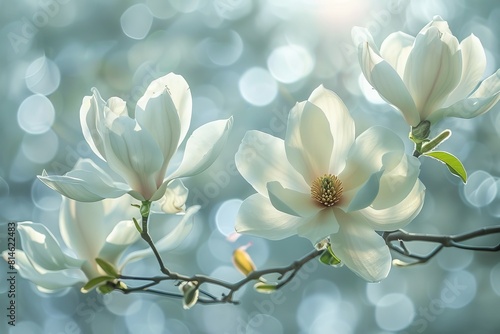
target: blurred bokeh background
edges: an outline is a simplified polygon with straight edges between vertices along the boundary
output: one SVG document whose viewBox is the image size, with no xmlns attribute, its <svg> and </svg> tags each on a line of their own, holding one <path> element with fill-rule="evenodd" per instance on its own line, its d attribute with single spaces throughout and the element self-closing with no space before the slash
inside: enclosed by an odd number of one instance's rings
<svg viewBox="0 0 500 334">
<path fill-rule="evenodd" d="M 234 116 L 234 128 L 224 153 L 208 171 L 185 182 L 190 189 L 189 203 L 203 205 L 193 232 L 182 246 L 166 256 L 169 267 L 187 274 L 204 273 L 235 282 L 242 277 L 231 265 L 232 250 L 251 241 L 248 251 L 259 268 L 286 265 L 311 250 L 309 241 L 296 237 L 274 242 L 243 236 L 235 242 L 228 241 L 238 206 L 253 190 L 234 169 L 234 154 L 246 130 L 258 129 L 283 138 L 287 114 L 296 101 L 304 100 L 319 83 L 336 92 L 346 103 L 357 122 L 357 134 L 374 124 L 390 127 L 406 140 L 409 130 L 399 114 L 381 100 L 362 78 L 350 33 L 353 26 L 368 27 L 378 44 L 390 33 L 399 30 L 415 35 L 435 14 L 444 17 L 459 40 L 473 33 L 482 40 L 488 61 L 485 77 L 500 67 L 500 7 L 497 0 L 372 0 L 163 0 L 125 1 L 28 0 L 16 1 L 0 0 L 0 217 L 1 251 L 6 248 L 7 221 L 32 221 L 45 224 L 58 237 L 58 210 L 61 198 L 35 178 L 44 169 L 57 175 L 69 171 L 79 157 L 95 158 L 84 140 L 78 123 L 81 99 L 97 86 L 104 98 L 119 96 L 126 100 L 131 111 L 151 80 L 172 71 L 183 75 L 190 85 L 194 104 L 191 131 L 207 121 Z M 248 287 L 237 294 L 242 305 L 197 306 L 185 312 L 179 300 L 143 295 L 82 295 L 77 287 L 50 294 L 40 292 L 33 284 L 17 276 L 17 326 L 8 326 L 5 314 L 7 302 L 6 264 L 0 260 L 1 333 L 173 333 L 177 334 L 198 333 L 492 333 L 500 330 L 500 254 L 446 249 L 428 264 L 407 268 L 394 268 L 387 279 L 377 284 L 368 284 L 345 268 L 328 268 L 313 261 L 277 295 L 260 295 Z M 434 131 L 450 128 L 454 135 L 442 147 L 460 157 L 469 172 L 469 182 L 464 186 L 437 162 L 423 160 L 421 177 L 427 188 L 425 208 L 408 227 L 408 231 L 454 234 L 500 223 L 500 105 L 474 120 L 445 120 Z M 127 267 L 128 272 L 144 276 L 158 274 L 156 263 L 152 259 Z M 498 244 L 499 236 L 481 239 L 480 243 Z M 412 244 L 413 249 L 425 252 L 429 247 Z"/>
</svg>

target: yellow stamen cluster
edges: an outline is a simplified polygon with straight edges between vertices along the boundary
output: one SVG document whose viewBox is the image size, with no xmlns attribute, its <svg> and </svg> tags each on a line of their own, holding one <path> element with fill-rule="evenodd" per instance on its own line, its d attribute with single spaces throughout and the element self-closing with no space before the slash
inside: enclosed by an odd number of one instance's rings
<svg viewBox="0 0 500 334">
<path fill-rule="evenodd" d="M 319 177 L 312 183 L 311 190 L 311 197 L 315 200 L 323 205 L 328 207 L 332 206 L 338 202 L 341 198 L 343 190 L 342 184 L 340 180 L 334 175 L 330 174 L 326 174 Z"/>
</svg>

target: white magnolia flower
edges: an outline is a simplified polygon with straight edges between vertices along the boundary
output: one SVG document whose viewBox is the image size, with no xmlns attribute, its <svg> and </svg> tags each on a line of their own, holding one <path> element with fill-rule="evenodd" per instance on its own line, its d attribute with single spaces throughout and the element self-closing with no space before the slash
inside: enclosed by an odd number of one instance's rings
<svg viewBox="0 0 500 334">
<path fill-rule="evenodd" d="M 136 242 L 140 236 L 132 221 L 123 219 L 129 219 L 138 213 L 138 209 L 131 207 L 131 197 L 123 197 L 119 199 L 106 199 L 102 201 L 93 203 L 85 203 L 63 198 L 60 214 L 59 227 L 65 247 L 63 248 L 53 234 L 42 224 L 30 222 L 18 222 L 18 230 L 21 240 L 22 250 L 16 249 L 16 268 L 21 276 L 31 281 L 41 288 L 48 290 L 55 290 L 72 286 L 78 284 L 82 286 L 93 278 L 106 275 L 96 262 L 95 258 L 101 258 L 112 264 L 120 273 L 126 264 L 143 258 L 152 254 L 151 248 L 147 248 L 135 251 L 123 256 L 127 247 Z M 155 244 L 160 252 L 171 250 L 180 244 L 191 230 L 193 223 L 192 215 L 199 210 L 198 205 L 187 209 L 184 215 L 151 214 L 148 222 L 149 226 L 162 225 L 169 225 L 170 231 L 159 240 Z M 8 255 L 5 250 L 2 255 L 7 261 Z M 64 252 L 69 250 L 71 254 Z"/>
<path fill-rule="evenodd" d="M 237 232 L 250 234 L 270 239 L 281 239 L 296 234 L 308 238 L 314 245 L 329 235 L 334 253 L 353 271 L 368 281 L 379 281 L 387 276 L 391 265 L 391 255 L 384 241 L 374 230 L 387 231 L 402 228 L 415 217 L 423 205 L 424 187 L 418 178 L 420 164 L 418 159 L 404 154 L 404 144 L 398 136 L 389 130 L 381 127 L 371 127 L 355 139 L 354 121 L 340 98 L 332 92 L 320 86 L 311 95 L 308 101 L 298 103 L 290 112 L 285 141 L 256 130 L 247 132 L 236 155 L 236 165 L 242 176 L 253 186 L 257 193 L 249 197 L 243 202 L 238 214 L 235 228 Z"/>
<path fill-rule="evenodd" d="M 129 116 L 125 101 L 117 97 L 110 98 L 107 102 L 102 99 L 97 89 L 93 88 L 93 95 L 84 98 L 80 112 L 80 118 L 84 137 L 96 155 L 108 164 L 113 173 L 107 173 L 89 160 L 82 165 L 63 176 L 50 176 L 44 171 L 40 179 L 51 188 L 70 198 L 85 202 L 99 201 L 105 198 L 115 198 L 127 193 L 141 201 L 147 200 L 154 201 L 159 199 L 164 195 L 167 185 L 174 179 L 198 174 L 210 166 L 217 157 L 225 144 L 232 122 L 232 118 L 208 123 L 196 129 L 188 139 L 181 164 L 175 171 L 166 177 L 167 168 L 172 157 L 185 137 L 190 125 L 192 101 L 189 87 L 183 77 L 171 73 L 152 82 L 142 98 L 137 102 L 134 119 Z"/>
<path fill-rule="evenodd" d="M 393 33 L 384 40 L 379 51 L 367 29 L 355 28 L 352 35 L 356 40 L 361 36 L 363 41 L 359 45 L 359 59 L 362 71 L 367 80 L 385 100 L 401 111 L 409 125 L 414 126 L 425 120 L 435 123 L 446 117 L 472 118 L 487 112 L 500 100 L 500 69 L 486 79 L 478 86 L 486 67 L 486 56 L 480 40 L 472 34 L 460 43 L 450 30 L 446 21 L 437 16 L 422 29 L 416 37 L 400 32 Z"/>
</svg>

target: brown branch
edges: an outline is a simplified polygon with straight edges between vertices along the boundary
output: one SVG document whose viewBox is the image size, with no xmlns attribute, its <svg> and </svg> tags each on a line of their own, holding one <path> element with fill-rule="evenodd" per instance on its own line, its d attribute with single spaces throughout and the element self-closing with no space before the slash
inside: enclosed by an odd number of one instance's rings
<svg viewBox="0 0 500 334">
<path fill-rule="evenodd" d="M 399 263 L 404 266 L 413 265 L 427 262 L 439 253 L 442 249 L 451 247 L 468 250 L 477 251 L 484 251 L 493 252 L 500 251 L 500 241 L 497 245 L 491 246 L 478 246 L 462 243 L 483 236 L 495 234 L 500 234 L 500 226 L 492 226 L 457 235 L 444 235 L 424 234 L 412 233 L 401 230 L 386 232 L 382 235 L 386 243 L 391 250 L 415 261 L 407 263 Z M 411 252 L 404 243 L 413 241 L 427 242 L 437 244 L 429 253 L 424 255 Z"/>
</svg>

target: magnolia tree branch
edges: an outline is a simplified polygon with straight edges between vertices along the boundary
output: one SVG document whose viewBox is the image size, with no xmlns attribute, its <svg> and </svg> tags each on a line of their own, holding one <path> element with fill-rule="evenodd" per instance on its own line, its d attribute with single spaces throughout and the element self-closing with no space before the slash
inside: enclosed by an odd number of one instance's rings
<svg viewBox="0 0 500 334">
<path fill-rule="evenodd" d="M 169 271 L 164 265 L 160 255 L 159 254 L 147 231 L 147 224 L 143 226 L 141 234 L 144 240 L 148 243 L 156 257 L 162 272 L 165 276 L 143 277 L 120 275 L 117 278 L 122 280 L 143 281 L 150 282 L 140 286 L 131 288 L 122 286 L 118 283 L 110 283 L 114 289 L 118 290 L 126 294 L 131 293 L 147 293 L 176 298 L 184 298 L 183 294 L 151 289 L 150 288 L 159 284 L 164 281 L 189 282 L 195 283 L 199 288 L 199 292 L 203 297 L 198 298 L 198 303 L 204 304 L 225 303 L 239 304 L 233 299 L 234 293 L 241 289 L 246 284 L 253 281 L 262 281 L 263 275 L 275 274 L 279 274 L 278 281 L 275 285 L 269 285 L 275 290 L 279 289 L 291 281 L 302 267 L 308 262 L 322 254 L 323 250 L 314 250 L 302 258 L 287 266 L 253 271 L 244 278 L 239 281 L 232 283 L 214 278 L 209 276 L 201 275 L 188 276 Z M 201 289 L 202 284 L 209 285 L 213 285 L 225 288 L 227 292 L 219 297 L 213 295 Z"/>
<path fill-rule="evenodd" d="M 227 303 L 238 304 L 233 298 L 235 293 L 248 283 L 255 281 L 265 284 L 269 292 L 277 290 L 289 283 L 306 263 L 322 255 L 326 251 L 315 249 L 300 259 L 287 266 L 252 271 L 245 278 L 233 283 L 203 275 L 188 276 L 170 271 L 165 265 L 148 232 L 147 217 L 143 217 L 141 235 L 151 248 L 158 262 L 162 276 L 142 277 L 123 275 L 117 276 L 118 282 L 107 282 L 110 287 L 125 294 L 134 293 L 145 293 L 180 299 L 184 298 L 185 294 L 154 289 L 152 288 L 165 281 L 172 281 L 179 285 L 183 282 L 189 282 L 195 285 L 200 295 L 196 303 L 205 304 Z M 435 256 L 445 247 L 451 247 L 476 251 L 487 251 L 491 252 L 500 251 L 500 242 L 493 246 L 476 246 L 463 242 L 489 235 L 500 234 L 500 226 L 492 226 L 457 235 L 440 235 L 412 233 L 402 230 L 384 232 L 382 236 L 389 248 L 393 251 L 414 261 L 408 263 L 395 258 L 393 264 L 401 266 L 408 266 L 427 262 Z M 407 247 L 407 243 L 416 241 L 436 244 L 432 251 L 425 255 L 414 253 Z M 215 296 L 203 290 L 202 287 L 210 285 L 218 286 L 227 290 L 219 296 Z M 263 276 L 275 273 L 279 275 L 275 283 L 268 283 L 264 281 Z M 125 281 L 146 282 L 140 286 L 130 287 L 119 283 Z"/>
<path fill-rule="evenodd" d="M 412 262 L 404 262 L 400 260 L 395 260 L 394 264 L 401 266 L 408 266 L 427 262 L 435 256 L 446 247 L 451 247 L 476 251 L 484 251 L 493 252 L 500 251 L 500 241 L 495 245 L 491 246 L 473 245 L 462 242 L 469 241 L 481 237 L 489 235 L 500 234 L 500 226 L 492 226 L 457 235 L 440 235 L 426 234 L 410 233 L 403 230 L 384 232 L 382 236 L 391 250 L 415 261 Z M 415 253 L 408 249 L 406 243 L 413 241 L 432 243 L 437 245 L 428 253 L 423 255 Z"/>
</svg>

